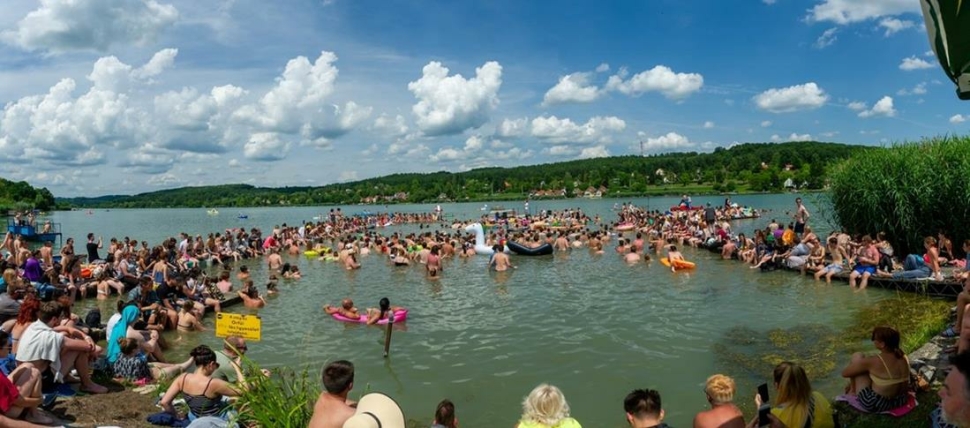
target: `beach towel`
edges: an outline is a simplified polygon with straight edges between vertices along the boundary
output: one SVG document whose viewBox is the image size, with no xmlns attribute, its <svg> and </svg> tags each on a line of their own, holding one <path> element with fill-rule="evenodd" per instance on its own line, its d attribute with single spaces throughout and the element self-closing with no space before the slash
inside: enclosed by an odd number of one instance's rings
<svg viewBox="0 0 970 428">
<path fill-rule="evenodd" d="M 154 425 L 177 427 L 187 427 L 191 423 L 186 419 L 180 419 L 173 415 L 166 412 L 153 413 L 146 418 L 146 421 Z"/>
<path fill-rule="evenodd" d="M 54 374 L 55 378 L 55 382 L 62 382 L 60 355 L 63 343 L 63 336 L 52 329 L 40 320 L 38 320 L 29 325 L 27 329 L 22 333 L 19 343 L 18 351 L 16 355 L 17 361 L 22 362 L 27 362 L 41 360 L 50 361 L 50 367 Z"/>
<path fill-rule="evenodd" d="M 133 305 L 128 305 L 123 309 L 121 318 L 113 327 L 108 338 L 107 349 L 107 359 L 112 366 L 118 360 L 121 355 L 121 350 L 119 340 L 127 336 L 127 330 L 129 326 L 137 320 L 141 313 L 138 307 Z"/>
<path fill-rule="evenodd" d="M 908 395 L 907 403 L 897 408 L 879 413 L 881 414 L 887 414 L 897 418 L 904 416 L 914 409 L 918 404 L 914 393 L 910 392 Z M 861 404 L 857 396 L 853 395 L 841 395 L 836 397 L 836 401 L 844 401 L 857 410 L 863 413 L 870 413 Z"/>
</svg>

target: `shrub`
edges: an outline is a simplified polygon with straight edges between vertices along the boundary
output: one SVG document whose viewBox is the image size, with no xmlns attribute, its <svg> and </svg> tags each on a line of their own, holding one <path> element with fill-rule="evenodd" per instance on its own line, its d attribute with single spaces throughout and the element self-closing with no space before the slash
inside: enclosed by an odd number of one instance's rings
<svg viewBox="0 0 970 428">
<path fill-rule="evenodd" d="M 970 215 L 970 137 L 940 137 L 913 143 L 894 145 L 888 148 L 862 151 L 834 166 L 830 172 L 831 194 L 836 220 L 850 233 L 874 234 L 883 231 L 894 245 L 898 256 L 923 252 L 922 241 L 925 236 L 935 236 L 939 230 L 945 230 L 957 249 L 970 234 L 965 225 Z"/>
</svg>

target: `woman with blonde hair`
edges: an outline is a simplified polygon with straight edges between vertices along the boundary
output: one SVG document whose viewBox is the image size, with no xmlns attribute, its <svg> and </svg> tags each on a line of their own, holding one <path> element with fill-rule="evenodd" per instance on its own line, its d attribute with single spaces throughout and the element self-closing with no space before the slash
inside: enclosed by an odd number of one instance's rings
<svg viewBox="0 0 970 428">
<path fill-rule="evenodd" d="M 733 402 L 734 395 L 736 391 L 736 385 L 734 379 L 722 374 L 716 374 L 709 377 L 706 381 L 704 391 L 711 408 L 698 413 L 693 420 L 693 427 L 698 428 L 744 428 L 745 424 L 743 414 Z"/>
<path fill-rule="evenodd" d="M 534 389 L 530 393 L 523 401 L 523 414 L 516 427 L 521 428 L 581 428 L 580 423 L 569 416 L 569 406 L 559 388 L 546 384 L 541 384 Z"/>
<path fill-rule="evenodd" d="M 831 405 L 822 393 L 813 391 L 807 375 L 804 369 L 795 363 L 786 361 L 777 365 L 773 371 L 773 381 L 776 391 L 776 397 L 769 417 L 772 427 L 807 428 L 834 428 L 834 422 Z M 760 395 L 756 394 L 755 399 L 756 407 L 760 408 L 762 404 Z M 749 426 L 757 426 L 758 421 L 756 417 Z"/>
</svg>

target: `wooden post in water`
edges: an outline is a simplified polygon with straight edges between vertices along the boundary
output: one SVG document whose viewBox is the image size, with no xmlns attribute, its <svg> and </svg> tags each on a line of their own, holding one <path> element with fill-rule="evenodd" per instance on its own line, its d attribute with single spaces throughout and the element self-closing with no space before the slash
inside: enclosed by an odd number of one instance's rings
<svg viewBox="0 0 970 428">
<path fill-rule="evenodd" d="M 388 318 L 388 321 L 386 325 L 385 337 L 383 355 L 384 359 L 388 357 L 391 340 L 392 330 L 395 316 L 395 311 L 391 310 L 391 314 Z"/>
</svg>

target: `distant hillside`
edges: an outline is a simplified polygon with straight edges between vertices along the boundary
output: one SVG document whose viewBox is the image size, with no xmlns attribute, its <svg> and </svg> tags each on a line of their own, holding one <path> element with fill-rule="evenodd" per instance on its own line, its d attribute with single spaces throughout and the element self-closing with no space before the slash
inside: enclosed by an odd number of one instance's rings
<svg viewBox="0 0 970 428">
<path fill-rule="evenodd" d="M 31 209 L 37 209 L 45 211 L 54 208 L 55 198 L 47 188 L 34 188 L 25 181 L 15 182 L 0 178 L 0 215 L 4 215 L 10 210 L 19 210 L 23 211 Z"/>
<path fill-rule="evenodd" d="M 741 190 L 764 191 L 781 190 L 786 182 L 800 187 L 822 188 L 825 167 L 861 150 L 882 150 L 863 146 L 816 142 L 793 142 L 789 143 L 746 143 L 728 149 L 718 148 L 712 153 L 675 153 L 647 156 L 621 156 L 506 168 L 482 168 L 460 173 L 396 174 L 351 182 L 312 187 L 261 188 L 242 184 L 180 188 L 128 196 L 105 196 L 93 198 L 64 198 L 57 202 L 76 207 L 130 208 L 305 205 L 414 202 L 517 199 L 530 195 L 534 197 L 578 197 L 588 190 L 603 191 L 605 196 L 629 196 L 660 193 L 677 194 L 680 188 L 706 186 L 713 192 Z"/>
</svg>

